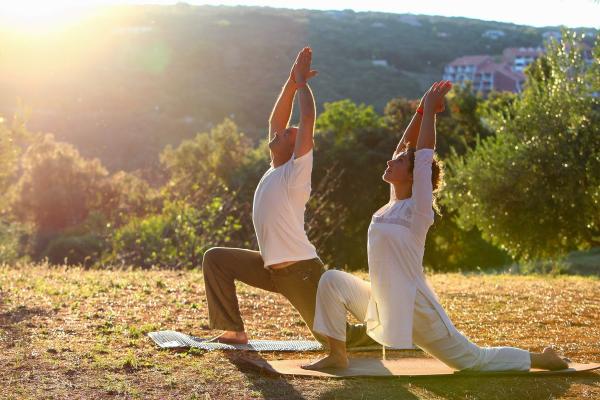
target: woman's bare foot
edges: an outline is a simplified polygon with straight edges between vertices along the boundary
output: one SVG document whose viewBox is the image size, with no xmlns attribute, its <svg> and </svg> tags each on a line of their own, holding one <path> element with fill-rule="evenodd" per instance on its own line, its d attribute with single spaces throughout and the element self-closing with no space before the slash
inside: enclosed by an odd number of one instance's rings
<svg viewBox="0 0 600 400">
<path fill-rule="evenodd" d="M 330 354 L 326 357 L 306 365 L 302 365 L 301 368 L 309 370 L 313 370 L 332 369 L 334 368 L 339 369 L 344 369 L 348 367 L 349 363 L 347 356 L 339 356 Z"/>
<path fill-rule="evenodd" d="M 248 339 L 247 335 L 244 331 L 240 332 L 230 331 L 226 331 L 218 336 L 210 340 L 212 342 L 230 344 L 248 344 Z"/>
<path fill-rule="evenodd" d="M 568 364 L 567 359 L 560 357 L 552 347 L 546 347 L 542 353 L 531 353 L 531 364 L 532 368 L 536 368 L 550 370 L 559 370 L 568 368 Z"/>
</svg>

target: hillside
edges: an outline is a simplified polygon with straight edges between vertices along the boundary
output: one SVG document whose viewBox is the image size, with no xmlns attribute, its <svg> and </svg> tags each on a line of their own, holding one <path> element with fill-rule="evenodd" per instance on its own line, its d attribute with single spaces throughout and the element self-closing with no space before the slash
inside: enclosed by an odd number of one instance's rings
<svg viewBox="0 0 600 400">
<path fill-rule="evenodd" d="M 22 107 L 29 109 L 28 118 L 30 129 L 55 133 L 58 138 L 75 144 L 86 157 L 99 157 L 111 170 L 149 168 L 158 164 L 158 154 L 167 143 L 176 144 L 230 116 L 255 140 L 264 134 L 270 109 L 297 50 L 307 43 L 313 47 L 315 66 L 321 73 L 313 84 L 319 103 L 347 98 L 373 105 L 380 113 L 391 98 L 399 96 L 416 98 L 432 80 L 440 78 L 444 64 L 458 56 L 483 53 L 498 54 L 507 46 L 540 46 L 543 32 L 558 28 L 539 28 L 467 19 L 346 11 L 336 12 L 245 7 L 178 6 L 137 6 L 113 8 L 66 31 L 44 36 L 22 36 L 5 30 L 0 37 L 0 114 L 7 118 Z M 502 30 L 506 35 L 496 40 L 481 36 L 486 30 Z M 385 60 L 387 66 L 374 65 L 372 60 Z"/>
</svg>

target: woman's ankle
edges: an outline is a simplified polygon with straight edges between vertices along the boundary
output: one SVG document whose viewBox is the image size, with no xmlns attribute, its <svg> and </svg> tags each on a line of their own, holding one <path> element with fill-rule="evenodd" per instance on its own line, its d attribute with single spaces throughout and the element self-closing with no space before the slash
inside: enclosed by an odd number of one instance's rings
<svg viewBox="0 0 600 400">
<path fill-rule="evenodd" d="M 332 338 L 328 338 L 329 340 L 329 355 L 337 359 L 347 359 L 347 355 L 346 346 L 345 342 L 337 340 Z"/>
</svg>

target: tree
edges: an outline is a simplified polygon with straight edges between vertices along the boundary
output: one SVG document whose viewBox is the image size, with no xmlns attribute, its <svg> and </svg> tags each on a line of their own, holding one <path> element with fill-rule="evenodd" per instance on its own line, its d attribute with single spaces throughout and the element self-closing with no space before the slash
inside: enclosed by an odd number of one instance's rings
<svg viewBox="0 0 600 400">
<path fill-rule="evenodd" d="M 318 117 L 316 124 L 316 130 L 325 132 L 326 131 L 334 135 L 336 142 L 352 140 L 355 133 L 371 129 L 375 129 L 383 126 L 383 121 L 380 116 L 376 113 L 373 107 L 362 104 L 358 105 L 348 99 L 338 101 L 324 104 L 324 110 Z"/>
<path fill-rule="evenodd" d="M 193 202 L 203 202 L 206 197 L 211 195 L 212 190 L 220 185 L 230 189 L 231 183 L 243 184 L 236 180 L 236 171 L 248 158 L 252 150 L 252 142 L 239 130 L 233 121 L 226 119 L 209 132 L 200 133 L 193 139 L 183 141 L 175 150 L 169 145 L 161 154 L 160 159 L 169 176 L 166 190 L 168 195 L 181 199 L 188 199 Z"/>
<path fill-rule="evenodd" d="M 396 133 L 398 140 L 400 140 L 402 134 L 410 122 L 419 104 L 419 100 L 410 100 L 402 97 L 398 97 L 390 100 L 386 105 L 384 111 L 384 118 L 385 124 L 389 130 Z"/>
<path fill-rule="evenodd" d="M 13 208 L 15 212 L 22 220 L 33 223 L 38 231 L 45 232 L 58 231 L 78 224 L 85 220 L 91 209 L 101 209 L 103 202 L 103 195 L 107 182 L 108 173 L 98 160 L 86 160 L 82 158 L 74 147 L 65 143 L 56 142 L 51 134 L 38 137 L 25 152 L 22 161 L 23 172 L 16 186 Z"/>
<path fill-rule="evenodd" d="M 522 259 L 557 256 L 571 250 L 600 245 L 600 103 L 596 94 L 600 90 L 597 65 L 589 66 L 583 61 L 575 36 L 565 32 L 563 43 L 551 43 L 547 54 L 531 66 L 527 73 L 528 77 L 527 86 L 522 96 L 505 106 L 488 112 L 486 123 L 495 131 L 497 135 L 479 141 L 476 147 L 462 156 L 454 156 L 448 164 L 450 171 L 445 205 L 458 212 L 460 225 L 466 228 L 475 226 L 481 230 L 485 239 L 507 250 L 512 256 Z M 595 51 L 598 55 L 598 44 Z"/>
<path fill-rule="evenodd" d="M 160 211 L 162 199 L 157 189 L 153 188 L 143 179 L 132 173 L 122 171 L 118 171 L 110 177 L 105 194 L 104 207 L 107 213 L 107 218 L 112 227 L 118 227 L 122 225 L 132 218 L 143 217 L 149 214 Z"/>
<path fill-rule="evenodd" d="M 208 248 L 217 244 L 222 245 L 228 245 L 233 241 L 232 234 L 241 229 L 237 216 L 229 212 L 230 208 L 225 202 L 234 200 L 215 196 L 201 207 L 195 207 L 181 200 L 166 203 L 161 213 L 152 215 L 142 218 L 133 218 L 127 224 L 115 231 L 112 240 L 112 252 L 106 257 L 105 262 L 122 265 L 146 267 L 157 266 L 171 268 L 193 268 L 201 265 L 203 254 Z"/>
<path fill-rule="evenodd" d="M 10 193 L 10 188 L 15 182 L 18 177 L 19 162 L 23 149 L 31 135 L 26 129 L 24 119 L 17 113 L 10 124 L 0 116 L 0 207 L 0 211 L 3 215 L 8 211 L 6 208 L 9 204 L 8 194 Z"/>
<path fill-rule="evenodd" d="M 370 107 L 355 104 L 349 100 L 342 101 L 327 104 L 324 112 L 318 117 L 316 125 L 318 129 L 315 136 L 315 160 L 313 174 L 313 186 L 315 190 L 309 203 L 309 210 L 320 210 L 320 215 L 309 213 L 310 219 L 308 219 L 310 238 L 316 238 L 317 231 L 328 232 L 324 237 L 319 238 L 319 253 L 329 263 L 340 267 L 363 268 L 367 267 L 366 246 L 366 235 L 372 213 L 387 200 L 389 190 L 380 178 L 385 168 L 385 163 L 391 155 L 397 140 L 394 134 L 385 128 L 383 119 Z M 314 223 L 318 228 L 311 227 Z"/>
<path fill-rule="evenodd" d="M 168 147 L 161 153 L 161 162 L 169 178 L 163 189 L 165 197 L 174 201 L 181 200 L 200 210 L 205 209 L 216 197 L 224 200 L 220 213 L 224 215 L 228 213 L 239 219 L 239 227 L 230 232 L 227 241 L 230 245 L 242 247 L 256 245 L 252 220 L 252 197 L 257 183 L 269 164 L 266 142 L 253 149 L 252 141 L 239 131 L 237 126 L 231 119 L 226 119 L 209 132 L 199 133 L 194 139 L 184 141 L 175 149 Z M 222 229 L 218 224 L 212 227 L 216 230 Z M 217 241 L 210 244 L 214 245 L 224 244 Z"/>
<path fill-rule="evenodd" d="M 34 233 L 33 256 L 37 257 L 42 254 L 47 244 L 59 234 L 67 229 L 75 227 L 84 222 L 92 210 L 103 210 L 106 204 L 104 195 L 109 191 L 108 173 L 98 160 L 84 160 L 73 146 L 55 141 L 51 134 L 36 136 L 21 158 L 22 174 L 12 190 L 11 208 L 13 213 L 21 222 L 32 224 Z"/>
</svg>

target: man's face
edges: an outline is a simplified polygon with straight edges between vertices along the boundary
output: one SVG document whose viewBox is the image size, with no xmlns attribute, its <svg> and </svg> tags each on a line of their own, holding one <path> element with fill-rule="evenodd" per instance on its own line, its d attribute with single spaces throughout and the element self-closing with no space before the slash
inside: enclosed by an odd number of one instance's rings
<svg viewBox="0 0 600 400">
<path fill-rule="evenodd" d="M 269 143 L 269 147 L 272 153 L 276 156 L 282 158 L 289 158 L 293 153 L 298 128 L 294 127 L 290 127 L 283 130 L 284 131 L 275 132 L 273 139 Z"/>
</svg>

